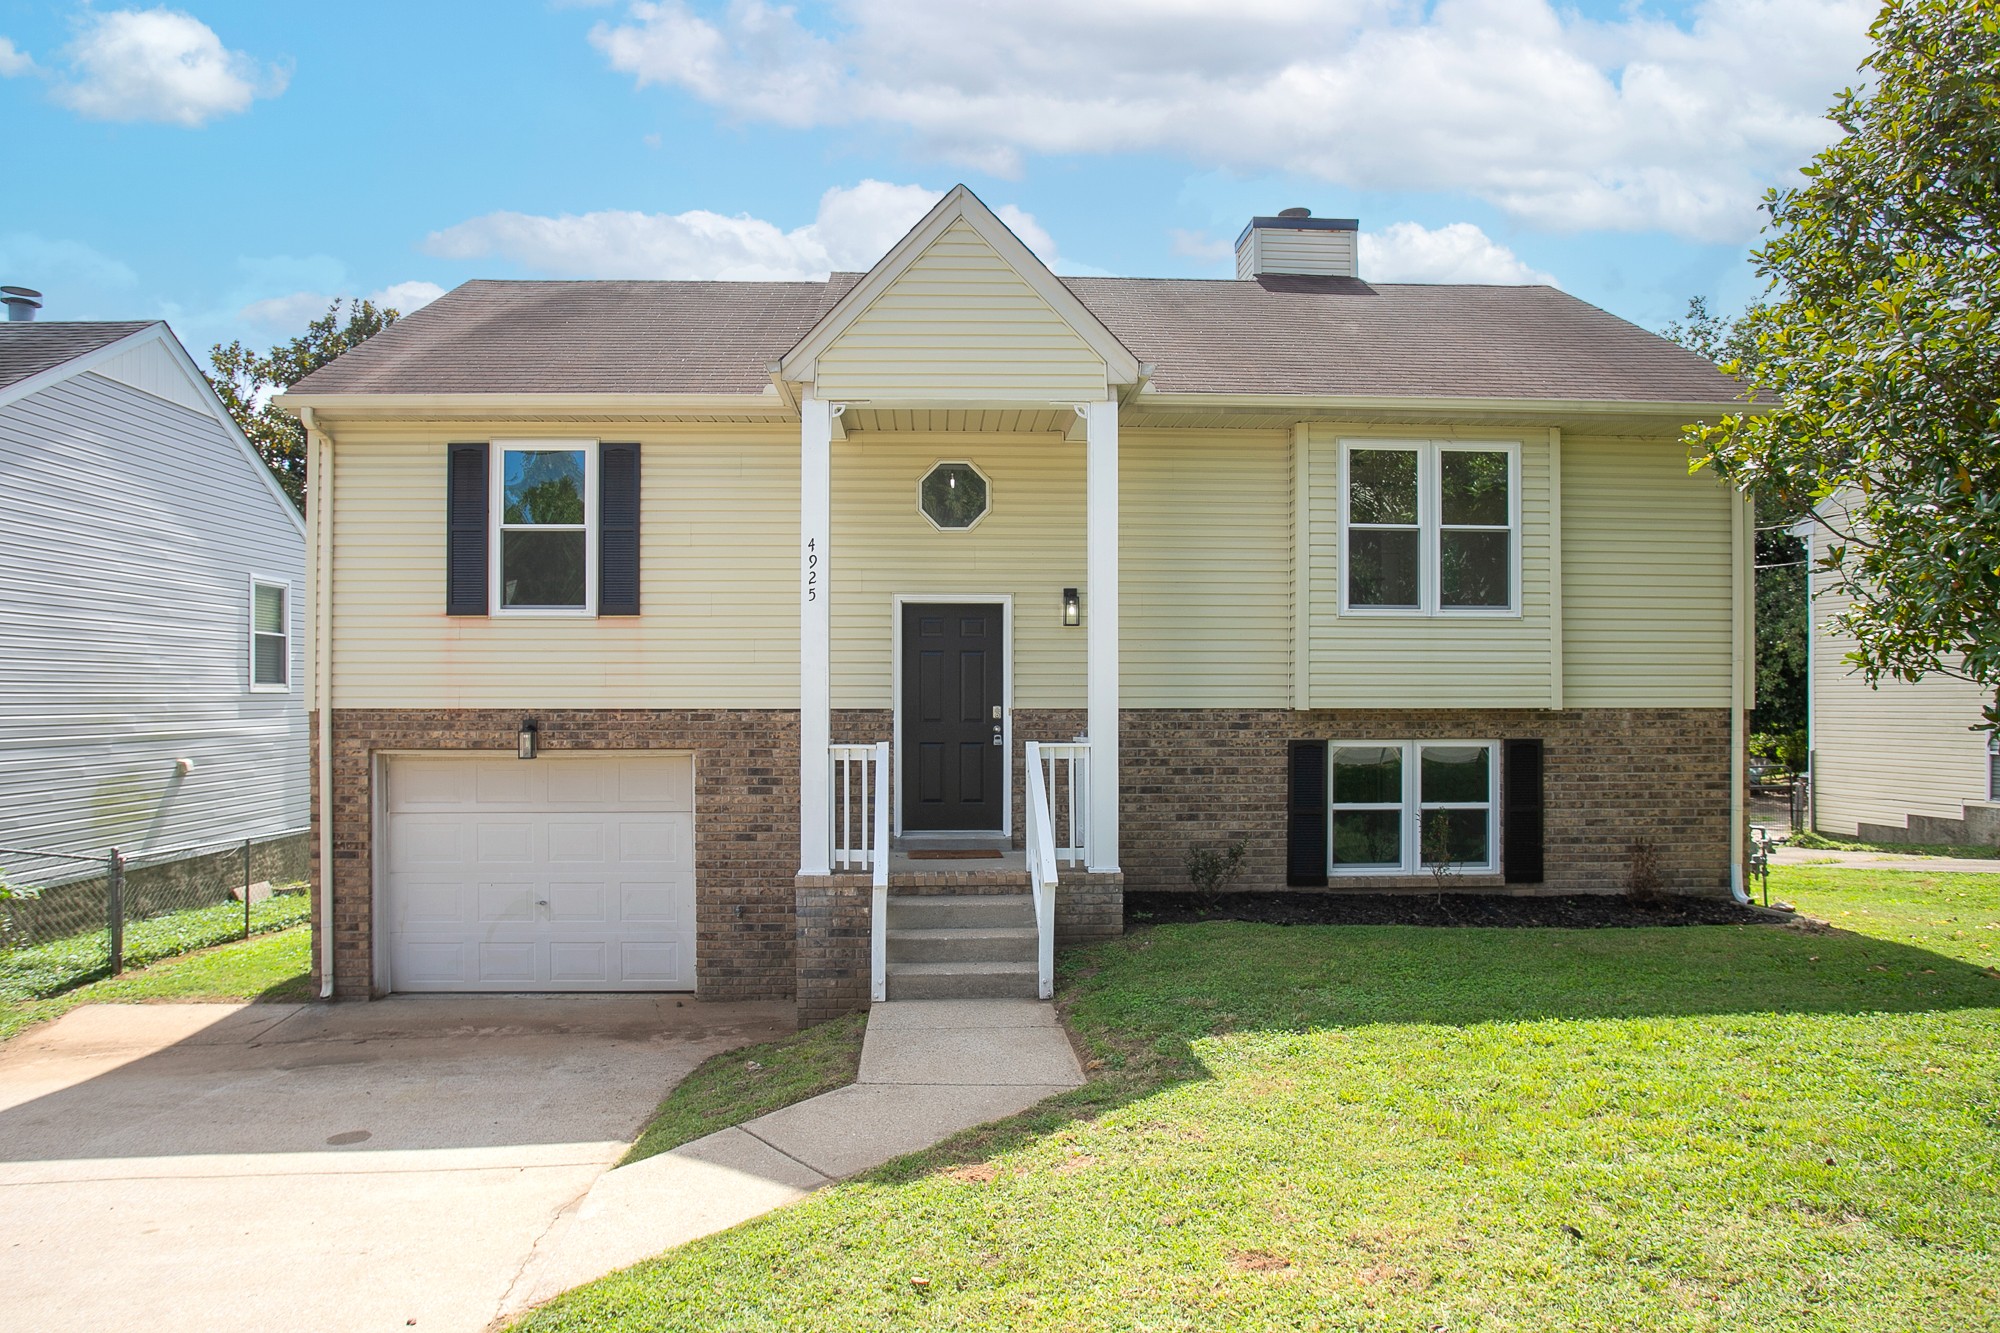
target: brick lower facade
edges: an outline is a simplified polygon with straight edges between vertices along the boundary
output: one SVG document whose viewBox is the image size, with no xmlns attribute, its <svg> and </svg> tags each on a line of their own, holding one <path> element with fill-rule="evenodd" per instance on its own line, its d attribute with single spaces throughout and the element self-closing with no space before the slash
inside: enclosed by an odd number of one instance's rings
<svg viewBox="0 0 2000 1333">
<path fill-rule="evenodd" d="M 1189 846 L 1248 842 L 1248 861 L 1233 890 L 1285 889 L 1287 744 L 1299 740 L 1542 739 L 1545 743 L 1545 879 L 1542 892 L 1625 892 L 1633 886 L 1636 858 L 1649 857 L 1659 890 L 1713 896 L 1730 892 L 1730 725 L 1726 708 L 1692 709 L 1486 710 L 1126 710 L 1121 717 L 1121 861 L 1127 890 L 1181 891 L 1190 888 L 1183 859 Z M 1332 889 L 1429 887 L 1424 878 L 1336 879 Z M 1460 888 L 1503 888 L 1500 875 L 1456 879 Z"/>
<path fill-rule="evenodd" d="M 1632 887 L 1637 857 L 1664 892 L 1725 894 L 1729 875 L 1729 714 L 1723 709 L 1464 710 L 1128 710 L 1122 715 L 1122 876 L 1064 875 L 1057 936 L 1065 944 L 1122 931 L 1124 890 L 1187 890 L 1184 858 L 1189 846 L 1246 840 L 1250 856 L 1235 889 L 1284 889 L 1288 741 L 1542 738 L 1545 750 L 1546 892 L 1622 892 Z M 696 755 L 697 994 L 712 999 L 797 999 L 804 1022 L 866 1006 L 869 888 L 864 876 L 798 877 L 798 720 L 794 710 L 537 710 L 545 751 L 676 749 Z M 511 752 L 521 710 L 336 710 L 334 717 L 334 924 L 336 996 L 357 999 L 374 991 L 374 780 L 377 756 L 392 752 Z M 1027 741 L 1066 742 L 1084 730 L 1082 710 L 1020 710 L 1013 716 L 1015 841 L 1021 842 L 1024 747 Z M 891 737 L 889 710 L 836 710 L 832 722 L 835 742 L 870 742 Z M 1427 887 L 1427 880 L 1337 880 L 1334 888 Z M 316 926 L 323 883 L 316 831 L 312 848 Z M 1493 877 L 1459 879 L 1457 887 L 1501 887 Z M 314 813 L 319 774 L 315 720 Z"/>
<path fill-rule="evenodd" d="M 687 750 L 695 755 L 696 966 L 698 995 L 719 1000 L 790 998 L 794 987 L 794 879 L 798 866 L 798 718 L 796 710 L 536 710 L 543 752 L 606 750 Z M 333 719 L 335 995 L 343 999 L 374 994 L 373 884 L 375 759 L 384 752 L 513 752 L 522 709 L 335 710 Z M 314 833 L 315 923 L 320 922 L 318 840 Z M 318 818 L 318 732 L 314 719 L 314 820 Z M 315 984 L 321 955 L 314 950 Z"/>
</svg>

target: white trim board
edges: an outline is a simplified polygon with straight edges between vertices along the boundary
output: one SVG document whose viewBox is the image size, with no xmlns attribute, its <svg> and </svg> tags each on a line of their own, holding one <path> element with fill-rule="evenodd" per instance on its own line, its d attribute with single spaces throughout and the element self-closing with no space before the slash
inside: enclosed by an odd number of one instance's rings
<svg viewBox="0 0 2000 1333">
<path fill-rule="evenodd" d="M 1012 816 L 1014 713 L 1014 600 L 1012 594 L 944 593 L 892 593 L 891 637 L 892 701 L 892 770 L 894 777 L 892 832 L 896 838 L 904 837 L 903 692 L 903 609 L 908 604 L 973 604 L 1000 605 L 1003 616 L 1002 652 L 1003 764 L 1002 836 L 1011 840 L 1013 832 Z M 992 837 L 992 830 L 967 830 Z M 923 836 L 936 836 L 938 831 L 925 830 Z"/>
</svg>

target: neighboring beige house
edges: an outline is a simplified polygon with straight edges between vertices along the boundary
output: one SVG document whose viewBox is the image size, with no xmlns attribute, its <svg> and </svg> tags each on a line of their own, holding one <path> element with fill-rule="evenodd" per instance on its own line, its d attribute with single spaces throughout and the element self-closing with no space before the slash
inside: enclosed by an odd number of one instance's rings
<svg viewBox="0 0 2000 1333">
<path fill-rule="evenodd" d="M 1540 287 L 1372 285 L 1354 273 L 1354 222 L 1287 215 L 1250 222 L 1238 280 L 1059 279 L 962 186 L 869 271 L 816 282 L 471 282 L 298 384 L 282 401 L 310 427 L 316 720 L 323 980 L 342 997 L 416 989 L 684 989 L 715 998 L 794 997 L 810 1019 L 885 995 L 1047 990 L 1051 940 L 1117 932 L 1125 889 L 1185 889 L 1188 848 L 1247 843 L 1247 890 L 1434 889 L 1433 863 L 1462 888 L 1621 893 L 1639 873 L 1673 892 L 1727 896 L 1740 882 L 1750 527 L 1736 494 L 1687 468 L 1680 425 L 1727 408 L 1736 390 L 1707 361 L 1560 292 Z"/>
<path fill-rule="evenodd" d="M 1993 752 L 1991 733 L 1982 729 L 1983 709 L 1991 697 L 1976 684 L 1936 674 L 1916 683 L 1892 682 L 1871 688 L 1844 660 L 1855 641 L 1828 628 L 1828 623 L 1850 600 L 1833 589 L 1833 578 L 1814 564 L 1810 582 L 1808 671 L 1813 827 L 1825 835 L 1887 842 L 2000 845 L 2000 760 Z M 1814 523 L 1801 525 L 1813 563 L 1824 555 L 1829 534 Z"/>
</svg>

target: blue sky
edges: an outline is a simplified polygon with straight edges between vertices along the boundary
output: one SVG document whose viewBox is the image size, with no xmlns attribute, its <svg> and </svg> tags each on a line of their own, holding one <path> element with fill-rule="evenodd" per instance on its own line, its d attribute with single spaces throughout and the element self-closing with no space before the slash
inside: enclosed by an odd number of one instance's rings
<svg viewBox="0 0 2000 1333">
<path fill-rule="evenodd" d="M 1228 246 L 1249 216 L 1292 205 L 1362 220 L 1364 278 L 1408 280 L 1546 281 L 1653 328 L 1701 293 L 1727 310 L 1758 290 L 1744 257 L 1757 229 L 1756 200 L 1831 136 L 1821 113 L 1862 56 L 1870 6 L 1845 0 L 1745 0 L 1552 7 L 1543 0 L 1020 0 L 982 5 L 900 0 L 781 6 L 750 0 L 649 0 L 305 5 L 211 0 L 158 8 L 0 0 L 0 142 L 7 144 L 0 280 L 44 289 L 48 318 L 168 318 L 197 354 L 219 339 L 276 340 L 332 296 L 386 293 L 407 307 L 473 276 L 784 277 L 868 264 L 951 183 L 964 180 L 1062 271 L 1157 276 L 1228 276 Z"/>
</svg>

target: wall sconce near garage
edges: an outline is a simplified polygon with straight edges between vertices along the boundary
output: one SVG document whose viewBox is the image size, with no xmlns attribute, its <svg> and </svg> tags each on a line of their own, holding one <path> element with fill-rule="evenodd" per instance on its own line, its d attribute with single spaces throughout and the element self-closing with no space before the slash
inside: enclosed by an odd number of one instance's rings
<svg viewBox="0 0 2000 1333">
<path fill-rule="evenodd" d="M 1080 625 L 1080 602 L 1078 589 L 1072 587 L 1063 589 L 1063 601 L 1062 622 L 1065 627 L 1074 627 Z"/>
<path fill-rule="evenodd" d="M 529 760 L 536 758 L 538 754 L 538 726 L 535 718 L 529 717 L 522 720 L 517 739 L 517 754 L 520 759 Z"/>
</svg>

